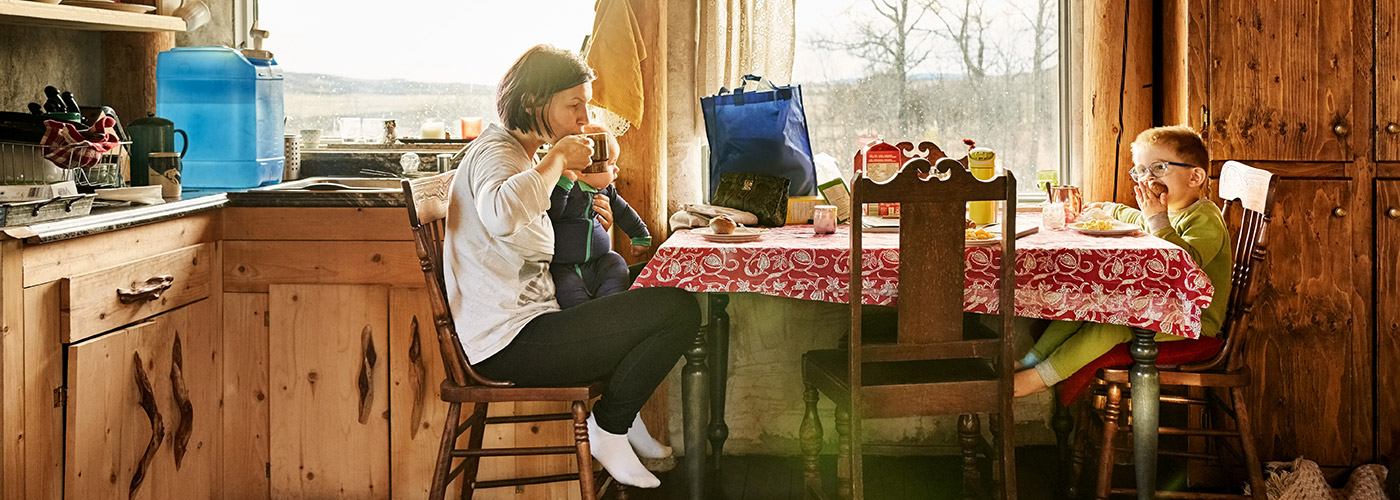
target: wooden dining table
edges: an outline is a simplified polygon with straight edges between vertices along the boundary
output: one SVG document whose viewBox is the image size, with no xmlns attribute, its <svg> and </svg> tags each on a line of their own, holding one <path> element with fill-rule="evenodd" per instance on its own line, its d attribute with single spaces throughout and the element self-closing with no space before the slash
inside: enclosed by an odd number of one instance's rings
<svg viewBox="0 0 1400 500">
<path fill-rule="evenodd" d="M 1155 331 L 1193 339 L 1199 336 L 1201 311 L 1210 304 L 1213 290 L 1210 280 L 1183 248 L 1142 232 L 1112 237 L 1044 230 L 1016 239 L 1015 314 L 1022 317 L 1121 324 L 1133 328 L 1134 339 L 1131 344 L 1136 478 L 1139 484 L 1155 484 L 1159 385 Z M 835 234 L 816 235 L 811 225 L 791 225 L 769 230 L 759 240 L 743 243 L 714 243 L 689 230 L 676 231 L 659 248 L 637 278 L 632 288 L 667 286 L 708 294 L 708 318 L 704 333 L 687 353 L 682 375 L 685 469 L 691 480 L 689 499 L 706 499 L 708 473 L 717 479 L 728 429 L 724 420 L 729 351 L 729 317 L 726 311 L 729 293 L 750 293 L 849 304 L 850 254 L 850 226 L 839 226 Z M 862 279 L 866 281 L 861 302 L 870 305 L 898 305 L 899 233 L 874 233 L 865 231 L 863 237 Z M 967 246 L 964 311 L 991 315 L 999 311 L 997 292 L 1002 246 Z M 1039 227 L 1039 214 L 1021 214 L 1017 220 L 1017 228 Z M 1151 499 L 1153 487 L 1138 488 Z M 707 439 L 712 456 L 704 452 Z"/>
</svg>

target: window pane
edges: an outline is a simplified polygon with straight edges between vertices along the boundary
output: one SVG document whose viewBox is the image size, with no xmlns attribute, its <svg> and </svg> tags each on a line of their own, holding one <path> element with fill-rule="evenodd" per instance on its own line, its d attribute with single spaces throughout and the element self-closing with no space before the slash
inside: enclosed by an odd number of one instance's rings
<svg viewBox="0 0 1400 500">
<path fill-rule="evenodd" d="M 531 46 L 542 43 L 577 51 L 593 26 L 593 2 L 574 0 L 512 0 L 508 2 L 485 2 L 454 0 L 411 0 L 395 2 L 356 0 L 260 0 L 258 25 L 273 32 L 266 44 L 286 73 L 285 100 L 289 133 L 301 129 L 321 129 L 326 137 L 341 135 L 341 118 L 363 118 L 365 134 L 383 133 L 381 119 L 395 119 L 399 136 L 418 136 L 424 121 L 452 122 L 463 117 L 482 117 L 486 123 L 499 122 L 494 103 L 495 85 L 516 58 Z"/>
<path fill-rule="evenodd" d="M 1036 193 L 1037 170 L 1059 171 L 1058 0 L 973 0 L 950 2 L 920 0 L 804 0 L 797 3 L 797 42 L 793 80 L 801 83 L 814 153 L 824 152 L 834 156 L 848 177 L 861 136 L 876 136 L 890 143 L 932 141 L 955 159 L 966 155 L 965 137 L 996 151 L 998 165 L 1015 173 L 1022 193 Z"/>
</svg>

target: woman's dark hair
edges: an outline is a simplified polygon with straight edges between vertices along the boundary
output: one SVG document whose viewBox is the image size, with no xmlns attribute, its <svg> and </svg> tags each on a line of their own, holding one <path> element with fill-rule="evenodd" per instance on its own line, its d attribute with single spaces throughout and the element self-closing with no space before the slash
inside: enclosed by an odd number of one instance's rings
<svg viewBox="0 0 1400 500">
<path fill-rule="evenodd" d="M 553 135 L 553 131 L 539 112 L 550 100 L 557 93 L 593 80 L 595 76 L 583 60 L 573 53 L 546 45 L 538 45 L 526 51 L 504 75 L 497 89 L 496 104 L 499 115 L 506 128 L 529 133 L 540 132 L 548 136 Z"/>
</svg>

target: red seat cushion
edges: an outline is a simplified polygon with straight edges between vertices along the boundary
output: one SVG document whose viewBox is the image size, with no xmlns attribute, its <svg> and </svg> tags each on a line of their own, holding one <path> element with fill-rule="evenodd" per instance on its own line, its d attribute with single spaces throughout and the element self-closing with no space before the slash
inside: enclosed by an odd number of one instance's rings
<svg viewBox="0 0 1400 500">
<path fill-rule="evenodd" d="M 1133 361 L 1128 352 L 1128 342 L 1116 346 L 1060 383 L 1057 388 L 1061 404 L 1068 405 L 1084 393 L 1095 378 L 1100 369 L 1132 366 Z M 1201 337 L 1200 339 L 1163 342 L 1158 343 L 1159 354 L 1157 360 L 1157 366 L 1177 365 L 1207 360 L 1220 352 L 1224 344 L 1222 340 L 1210 337 Z"/>
</svg>

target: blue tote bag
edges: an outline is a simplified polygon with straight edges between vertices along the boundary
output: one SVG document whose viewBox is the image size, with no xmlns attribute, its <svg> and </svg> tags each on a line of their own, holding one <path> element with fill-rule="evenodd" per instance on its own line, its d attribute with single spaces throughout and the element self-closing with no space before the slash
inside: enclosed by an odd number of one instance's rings
<svg viewBox="0 0 1400 500">
<path fill-rule="evenodd" d="M 710 148 L 709 167 L 709 197 L 713 197 L 723 174 L 727 172 L 760 174 L 784 177 L 790 180 L 788 196 L 808 196 L 817 194 L 816 181 L 800 86 L 775 86 L 767 80 L 753 75 L 745 75 L 740 87 L 732 92 L 722 87 L 717 95 L 701 98 L 701 104 Z M 761 89 L 745 90 L 749 81 L 759 82 Z"/>
</svg>

